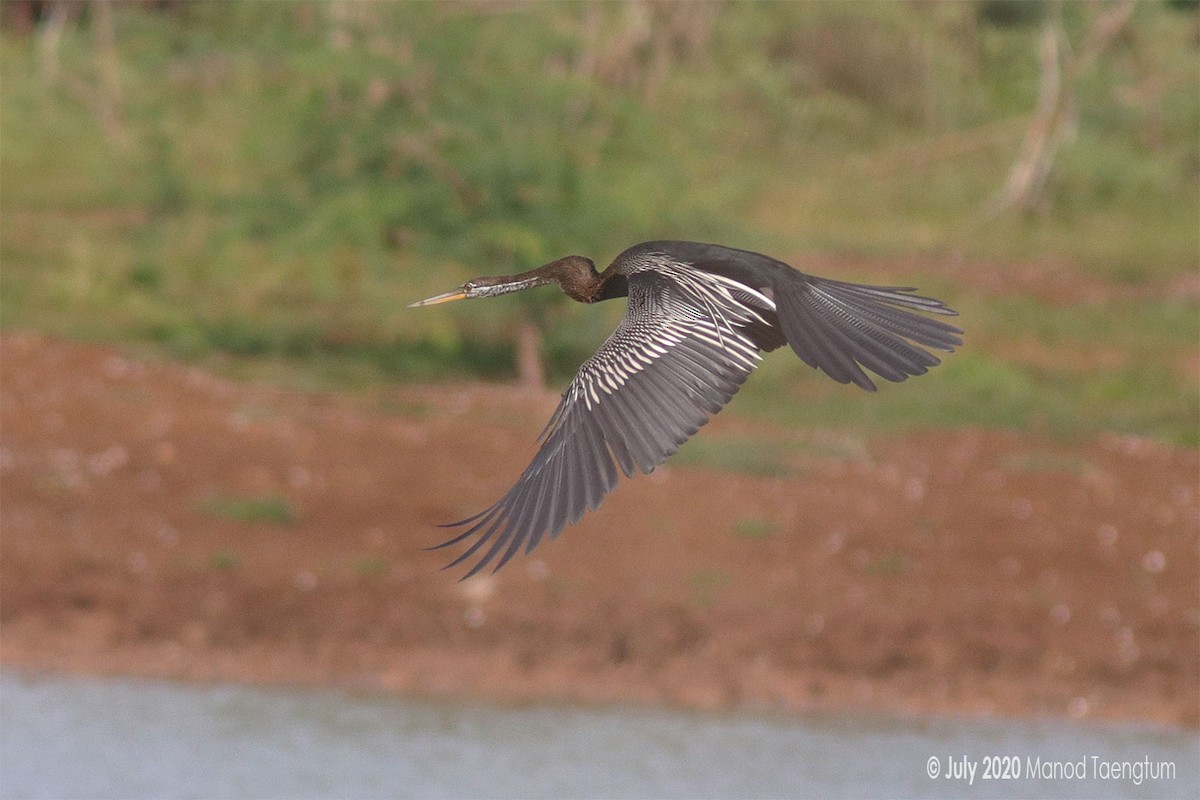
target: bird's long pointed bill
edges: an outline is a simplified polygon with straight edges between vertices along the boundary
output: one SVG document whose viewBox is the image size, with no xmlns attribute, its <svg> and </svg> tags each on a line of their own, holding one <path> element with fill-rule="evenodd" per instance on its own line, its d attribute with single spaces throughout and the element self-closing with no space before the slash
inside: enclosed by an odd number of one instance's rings
<svg viewBox="0 0 1200 800">
<path fill-rule="evenodd" d="M 467 297 L 467 293 L 464 289 L 460 288 L 444 293 L 413 303 L 407 307 L 411 308 L 432 305 L 464 299 Z"/>
</svg>

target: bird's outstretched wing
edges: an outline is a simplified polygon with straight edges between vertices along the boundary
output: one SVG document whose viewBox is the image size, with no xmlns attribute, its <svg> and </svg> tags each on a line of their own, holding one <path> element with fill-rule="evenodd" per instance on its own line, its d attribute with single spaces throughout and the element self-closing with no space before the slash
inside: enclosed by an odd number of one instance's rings
<svg viewBox="0 0 1200 800">
<path fill-rule="evenodd" d="M 947 352 L 962 344 L 960 329 L 939 320 L 920 316 L 915 311 L 952 316 L 957 314 L 939 301 L 914 294 L 913 288 L 872 286 L 843 282 L 792 272 L 788 280 L 777 286 L 775 296 L 780 327 L 792 348 L 805 363 L 818 368 L 840 383 L 853 383 L 869 391 L 877 389 L 863 367 L 890 381 L 898 382 L 925 372 L 941 362 L 924 347 Z"/>
<path fill-rule="evenodd" d="M 437 548 L 475 539 L 447 568 L 475 558 L 467 578 L 494 561 L 497 570 L 521 549 L 530 552 L 545 535 L 553 538 L 589 510 L 596 508 L 617 483 L 617 466 L 629 478 L 638 470 L 649 474 L 730 400 L 759 361 L 759 350 L 745 326 L 762 326 L 775 309 L 772 299 L 721 276 L 710 277 L 705 285 L 683 284 L 651 269 L 628 276 L 629 302 L 623 321 L 600 349 L 581 366 L 541 436 L 542 445 L 514 486 L 496 503 L 477 515 L 446 526 L 467 528 Z"/>
</svg>

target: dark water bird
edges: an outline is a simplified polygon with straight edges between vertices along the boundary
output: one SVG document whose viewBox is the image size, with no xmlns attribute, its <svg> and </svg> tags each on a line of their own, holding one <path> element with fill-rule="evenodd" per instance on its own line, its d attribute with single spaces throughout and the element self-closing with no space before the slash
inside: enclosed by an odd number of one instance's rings
<svg viewBox="0 0 1200 800">
<path fill-rule="evenodd" d="M 894 383 L 922 373 L 941 362 L 928 349 L 950 352 L 962 343 L 960 328 L 913 312 L 956 315 L 940 301 L 914 294 L 916 289 L 862 285 L 810 276 L 766 255 L 718 245 L 679 241 L 652 241 L 628 248 L 599 274 L 592 260 L 573 254 L 519 275 L 475 278 L 452 291 L 412 304 L 422 306 L 470 298 L 493 297 L 555 282 L 570 298 L 586 304 L 628 296 L 626 315 L 600 349 L 583 363 L 539 438 L 540 448 L 517 482 L 500 500 L 480 513 L 446 526 L 466 529 L 433 549 L 475 539 L 447 568 L 476 558 L 466 578 L 494 562 L 497 570 L 522 549 L 528 554 L 546 535 L 552 538 L 598 504 L 617 484 L 617 467 L 628 477 L 653 471 L 730 400 L 765 353 L 787 344 L 803 361 L 841 383 L 851 383 L 872 392 L 876 387 L 866 370 Z"/>
</svg>

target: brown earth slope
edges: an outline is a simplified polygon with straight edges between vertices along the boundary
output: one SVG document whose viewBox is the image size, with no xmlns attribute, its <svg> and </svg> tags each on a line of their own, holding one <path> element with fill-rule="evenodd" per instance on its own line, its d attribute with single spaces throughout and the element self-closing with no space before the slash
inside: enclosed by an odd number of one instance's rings
<svg viewBox="0 0 1200 800">
<path fill-rule="evenodd" d="M 596 514 L 494 576 L 459 583 L 440 568 L 447 553 L 421 551 L 444 534 L 433 525 L 479 510 L 505 490 L 526 463 L 555 398 L 490 387 L 399 387 L 369 401 L 238 384 L 186 366 L 133 359 L 114 350 L 13 333 L 0 341 L 0 664 L 212 680 L 360 685 L 420 694 L 802 710 L 847 708 L 1140 718 L 1195 725 L 1200 697 L 1199 454 L 1149 441 L 1115 436 L 1069 445 L 1025 435 L 961 429 L 874 439 L 853 447 L 719 417 L 703 436 L 764 435 L 797 445 L 792 468 L 774 477 L 718 473 L 701 467 L 671 466 L 621 487 Z"/>
</svg>

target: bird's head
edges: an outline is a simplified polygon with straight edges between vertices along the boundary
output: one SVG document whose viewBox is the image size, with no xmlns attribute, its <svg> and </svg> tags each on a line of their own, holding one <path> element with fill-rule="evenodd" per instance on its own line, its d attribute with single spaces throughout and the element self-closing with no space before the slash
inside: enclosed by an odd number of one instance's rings
<svg viewBox="0 0 1200 800">
<path fill-rule="evenodd" d="M 484 276 L 468 281 L 456 289 L 410 304 L 410 308 L 437 304 L 459 300 L 498 296 L 549 283 L 559 283 L 567 294 L 578 299 L 576 291 L 584 282 L 594 282 L 597 275 L 594 264 L 591 260 L 581 256 L 569 256 L 546 264 L 536 269 L 513 276 Z"/>
</svg>

